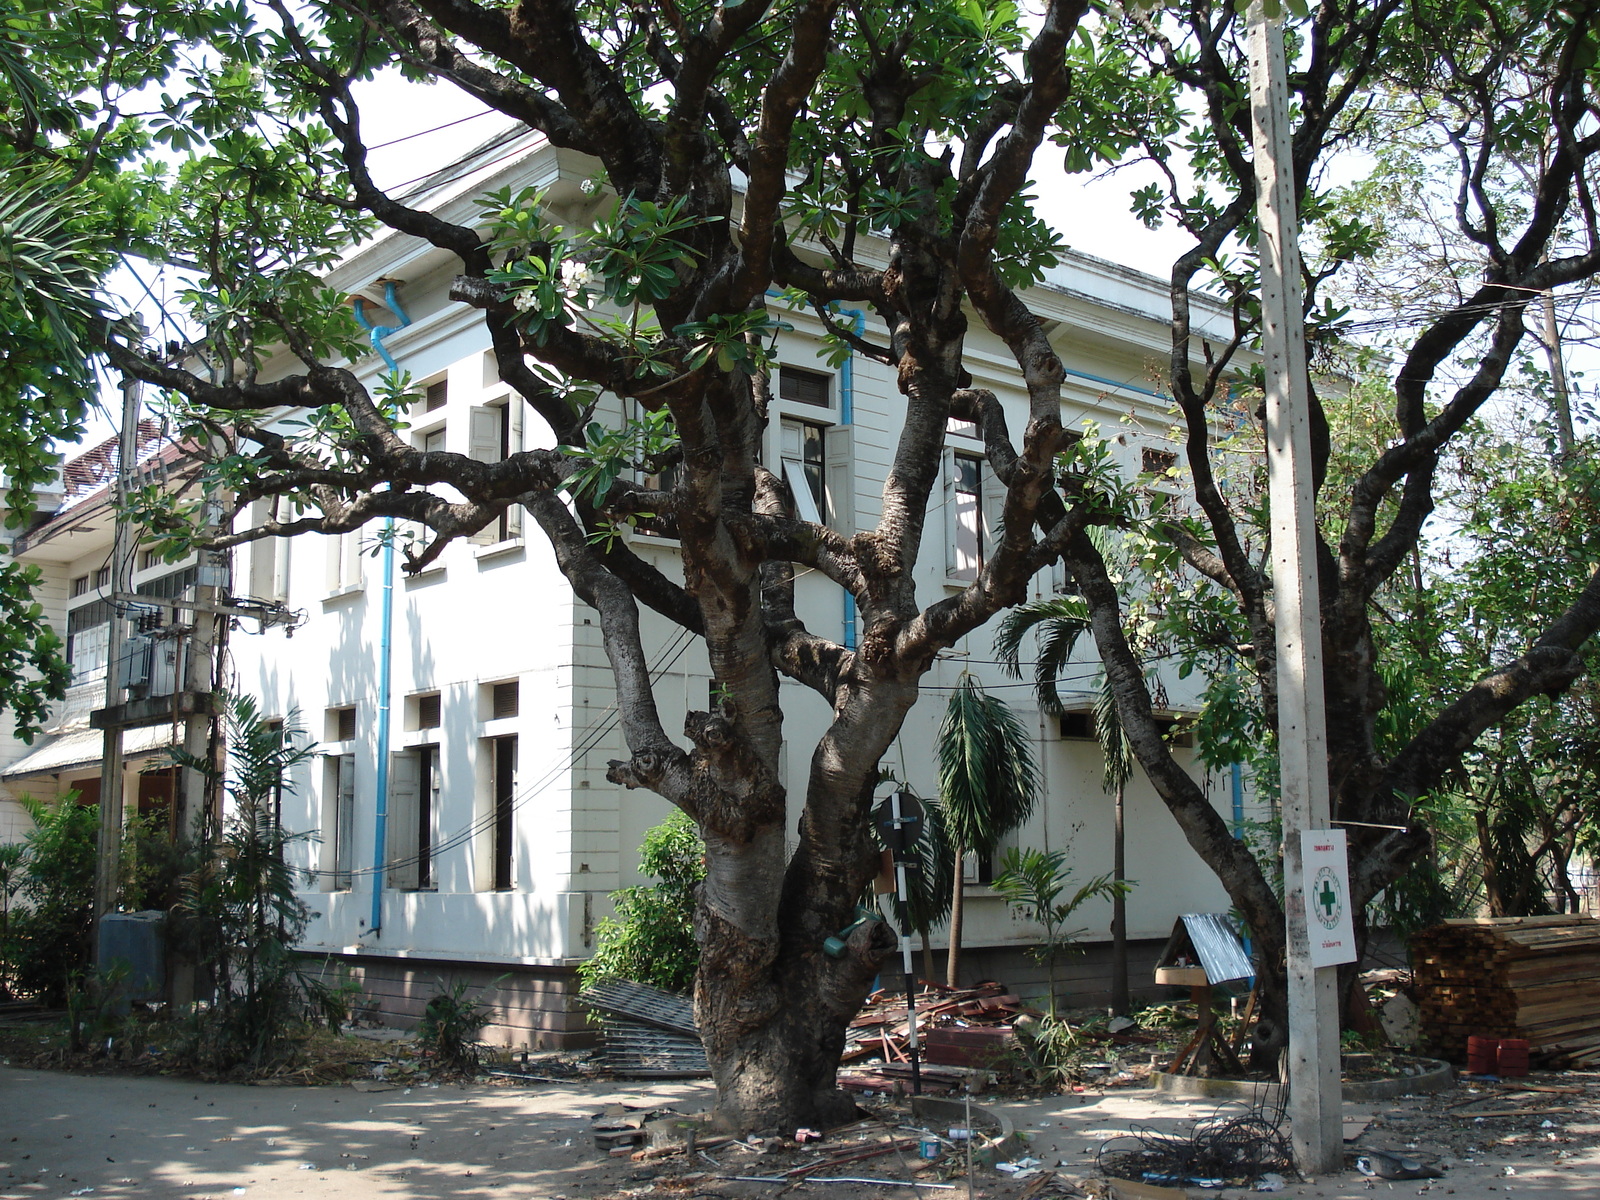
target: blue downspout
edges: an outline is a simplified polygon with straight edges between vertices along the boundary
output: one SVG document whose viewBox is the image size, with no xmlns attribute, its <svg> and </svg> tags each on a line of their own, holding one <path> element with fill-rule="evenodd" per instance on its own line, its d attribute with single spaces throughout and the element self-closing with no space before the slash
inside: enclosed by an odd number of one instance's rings
<svg viewBox="0 0 1600 1200">
<path fill-rule="evenodd" d="M 390 762 L 389 748 L 391 719 L 393 574 L 394 555 L 393 534 L 394 524 L 392 516 L 384 521 L 385 539 L 382 552 L 382 587 L 377 755 L 378 759 L 378 776 L 376 794 L 375 839 L 372 904 L 369 931 L 376 935 L 382 928 L 382 902 L 385 877 L 387 826 L 387 808 Z"/>
<path fill-rule="evenodd" d="M 362 295 L 352 296 L 354 313 L 358 324 L 369 332 L 371 345 L 391 372 L 398 373 L 400 369 L 397 362 L 383 344 L 385 337 L 412 323 L 398 299 L 396 280 L 384 280 L 384 303 L 399 319 L 399 325 L 375 325 L 367 315 L 365 307 L 366 301 Z"/>
<path fill-rule="evenodd" d="M 390 757 L 394 548 L 394 520 L 387 516 L 383 526 L 381 623 L 380 630 L 376 804 L 373 885 L 369 933 L 377 934 L 382 930 L 385 877 Z M 384 338 L 412 322 L 398 300 L 395 280 L 384 280 L 384 303 L 399 319 L 398 326 L 376 325 L 366 315 L 364 297 L 354 296 L 354 313 L 359 324 L 370 332 L 371 345 L 392 373 L 399 374 L 399 365 L 383 343 Z"/>
<path fill-rule="evenodd" d="M 854 354 L 853 349 L 844 360 L 840 373 L 841 411 L 841 426 L 853 426 Z M 857 630 L 858 618 L 856 600 L 847 589 L 843 594 L 843 639 L 846 650 L 855 650 L 857 643 Z M 859 337 L 865 334 L 865 313 L 861 310 L 844 310 L 843 315 L 853 318 L 853 333 Z"/>
</svg>

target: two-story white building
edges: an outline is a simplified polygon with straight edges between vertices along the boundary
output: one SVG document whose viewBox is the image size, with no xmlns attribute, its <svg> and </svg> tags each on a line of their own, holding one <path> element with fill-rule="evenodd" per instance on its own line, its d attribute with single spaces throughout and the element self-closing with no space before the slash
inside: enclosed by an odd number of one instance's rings
<svg viewBox="0 0 1600 1200">
<path fill-rule="evenodd" d="M 645 831 L 667 817 L 666 801 L 606 782 L 607 760 L 626 757 L 596 616 L 572 595 L 539 531 L 515 509 L 474 539 L 453 545 L 421 575 L 403 578 L 378 545 L 377 531 L 258 542 L 233 552 L 232 596 L 279 603 L 304 619 L 259 631 L 246 619 L 227 638 L 225 675 L 275 717 L 296 714 L 318 751 L 283 802 L 284 825 L 316 836 L 293 847 L 315 913 L 303 949 L 351 972 L 387 1016 L 414 1015 L 444 976 L 500 981 L 493 1002 L 505 1040 L 554 1046 L 587 1035 L 574 978 L 615 889 L 640 882 L 635 854 Z M 447 299 L 455 260 L 415 240 L 391 235 L 349 254 L 330 282 L 364 302 L 373 323 L 400 327 L 402 317 L 381 307 L 386 280 L 409 323 L 382 337 L 382 350 L 419 385 L 406 434 L 417 443 L 489 459 L 553 442 L 533 412 L 497 378 L 479 312 Z M 1098 423 L 1130 477 L 1173 462 L 1167 401 L 1155 389 L 1171 345 L 1163 282 L 1076 252 L 1028 295 L 1067 368 L 1066 424 Z M 804 312 L 783 312 L 767 461 L 786 475 L 804 507 L 847 534 L 875 523 L 901 406 L 892 370 L 859 356 L 829 367 L 816 322 Z M 966 670 L 996 689 L 1037 732 L 1046 797 L 1014 843 L 1068 849 L 1079 882 L 1110 867 L 1113 801 L 1101 789 L 1102 757 L 1085 718 L 1044 719 L 1027 684 L 1006 678 L 994 661 L 991 625 L 940 658 L 885 765 L 922 795 L 937 792 L 935 740 L 946 696 Z M 110 520 L 85 521 L 93 497 L 64 505 L 18 542 L 18 554 L 45 570 L 47 602 L 67 633 L 76 686 L 52 737 L 0 771 L 5 790 L 51 794 L 98 778 L 98 746 L 77 713 L 105 670 L 94 649 L 110 613 L 102 596 Z M 1137 988 L 1151 979 L 1144 964 L 1182 911 L 1225 911 L 1228 899 L 1141 776 L 1128 790 L 1128 920 Z M 918 585 L 928 602 L 972 578 L 995 531 L 999 493 L 973 432 L 953 423 L 945 451 L 942 518 L 928 522 Z M 581 185 L 593 172 L 581 159 L 538 145 L 441 185 L 428 203 L 456 219 L 467 219 L 473 198 L 501 186 L 537 186 L 579 222 L 603 204 Z M 986 888 L 987 864 L 972 864 L 964 942 L 965 974 L 1037 987 L 1043 969 L 1022 953 L 1037 935 Z M 698 641 L 647 610 L 643 618 L 666 728 L 673 710 L 706 707 L 710 676 Z M 790 795 L 803 795 L 809 753 L 829 718 L 823 701 L 804 687 L 784 687 Z M 1022 427 L 1026 400 L 1004 345 L 975 329 L 967 362 L 978 385 L 998 393 Z M 796 604 L 811 629 L 853 643 L 854 607 L 825 578 L 803 576 Z M 1091 951 L 1071 964 L 1075 1003 L 1104 996 L 1108 901 L 1080 911 Z M 142 795 L 152 758 L 175 734 L 159 727 L 130 738 L 130 796 Z M 630 531 L 633 547 L 670 575 L 677 560 L 672 541 Z M 180 590 L 193 567 L 148 565 L 135 582 Z M 1063 695 L 1090 696 L 1098 668 L 1087 656 L 1063 679 Z M 1225 774 L 1207 781 L 1219 810 L 1230 812 L 1234 785 Z M 388 708 L 390 763 L 380 782 L 379 723 Z M 355 366 L 372 381 L 387 369 L 376 351 Z M 1165 680 L 1175 712 L 1187 708 L 1183 683 Z M 380 789 L 387 813 L 384 845 L 376 844 Z M 1039 595 L 1060 585 L 1048 571 L 1034 581 Z"/>
</svg>

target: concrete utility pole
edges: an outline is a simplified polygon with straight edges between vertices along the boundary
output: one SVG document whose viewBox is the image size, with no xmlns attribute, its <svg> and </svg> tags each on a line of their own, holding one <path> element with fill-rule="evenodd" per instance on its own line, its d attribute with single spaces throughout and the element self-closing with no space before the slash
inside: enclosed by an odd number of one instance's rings
<svg viewBox="0 0 1600 1200">
<path fill-rule="evenodd" d="M 132 532 L 120 513 L 137 455 L 142 384 L 132 376 L 123 378 L 123 408 L 116 473 L 113 482 L 114 516 L 110 595 L 112 599 L 108 633 L 105 708 L 115 708 L 122 700 L 123 621 L 116 598 L 131 591 L 132 559 Z M 100 827 L 93 912 L 95 925 L 90 944 L 97 960 L 99 952 L 98 926 L 100 918 L 114 909 L 120 874 L 120 842 L 124 810 L 123 789 L 122 726 L 111 724 L 104 727 L 100 796 Z"/>
<path fill-rule="evenodd" d="M 1303 890 L 1302 830 L 1327 827 L 1330 811 L 1311 466 L 1309 397 L 1302 313 L 1303 303 L 1282 22 L 1267 19 L 1262 0 L 1253 0 L 1249 12 L 1249 48 L 1262 286 L 1262 310 L 1273 581 L 1277 620 L 1279 739 L 1289 979 L 1289 1110 L 1296 1163 L 1303 1172 L 1318 1175 L 1341 1167 L 1342 1143 L 1336 968 L 1313 968 Z"/>
</svg>

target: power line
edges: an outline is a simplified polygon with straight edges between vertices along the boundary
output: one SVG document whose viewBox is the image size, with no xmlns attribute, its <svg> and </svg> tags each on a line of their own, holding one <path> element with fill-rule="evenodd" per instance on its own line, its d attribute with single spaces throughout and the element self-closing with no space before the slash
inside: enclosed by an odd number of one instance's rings
<svg viewBox="0 0 1600 1200">
<path fill-rule="evenodd" d="M 619 717 L 618 706 L 614 704 L 603 711 L 599 718 L 579 734 L 570 753 L 566 757 L 551 764 L 542 775 L 513 799 L 511 807 L 514 813 L 544 791 L 580 761 L 615 728 Z M 486 814 L 428 848 L 427 855 L 430 859 L 464 844 L 496 824 L 500 814 L 491 808 Z M 418 864 L 424 856 L 419 848 L 418 853 L 387 860 L 382 866 L 329 871 L 316 868 L 303 868 L 311 878 L 332 876 L 341 879 L 353 879 Z M 668 645 L 650 671 L 652 677 L 671 669 L 693 641 L 689 630 L 680 630 L 673 643 Z"/>
</svg>

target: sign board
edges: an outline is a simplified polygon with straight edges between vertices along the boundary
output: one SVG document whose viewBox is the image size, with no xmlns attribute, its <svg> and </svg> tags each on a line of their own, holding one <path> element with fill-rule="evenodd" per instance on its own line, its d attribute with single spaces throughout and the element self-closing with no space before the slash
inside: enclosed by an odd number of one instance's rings
<svg viewBox="0 0 1600 1200">
<path fill-rule="evenodd" d="M 874 823 L 879 830 L 884 846 L 898 858 L 902 857 L 921 839 L 924 823 L 923 806 L 917 798 L 908 791 L 900 791 L 876 805 L 872 815 Z"/>
<path fill-rule="evenodd" d="M 1318 968 L 1356 961 L 1357 953 L 1351 908 L 1348 866 L 1347 836 L 1344 830 L 1310 830 L 1302 830 L 1303 886 L 1311 965 Z"/>
</svg>

